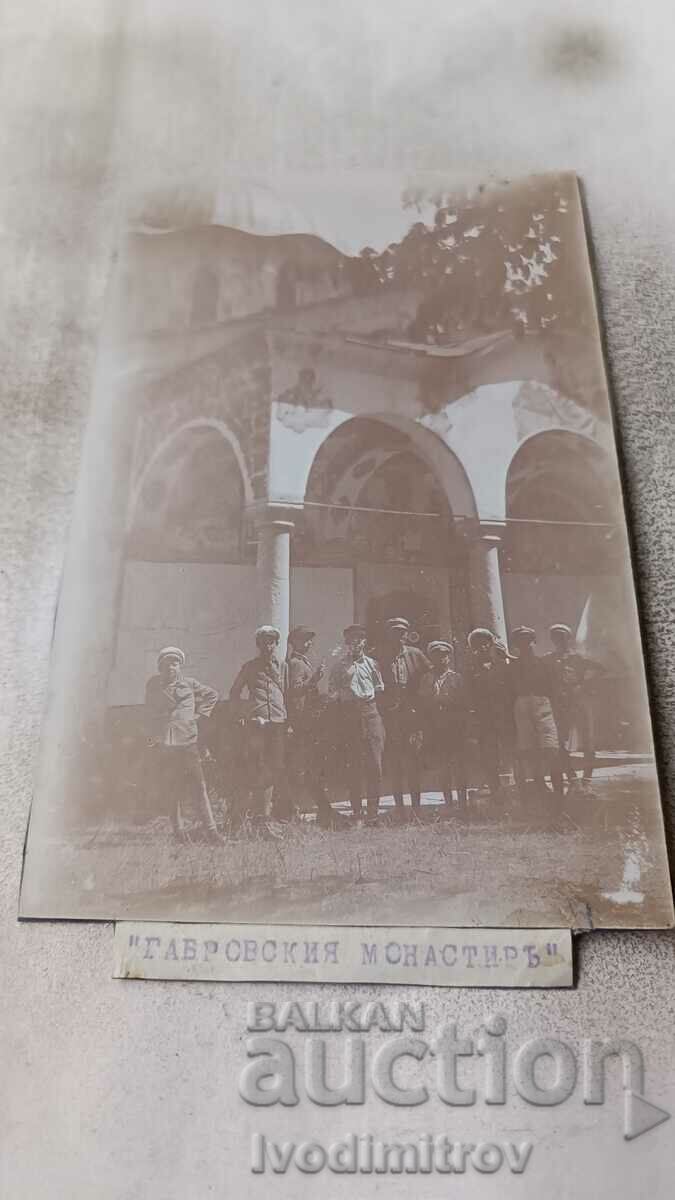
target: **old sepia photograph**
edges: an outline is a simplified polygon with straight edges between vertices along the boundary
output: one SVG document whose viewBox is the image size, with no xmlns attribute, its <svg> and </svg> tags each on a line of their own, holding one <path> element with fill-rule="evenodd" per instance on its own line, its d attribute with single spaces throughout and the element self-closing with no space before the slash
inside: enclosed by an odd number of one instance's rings
<svg viewBox="0 0 675 1200">
<path fill-rule="evenodd" d="M 660 797 L 620 470 L 579 183 L 572 173 L 477 183 L 349 172 L 251 178 L 224 169 L 216 206 L 200 213 L 179 195 L 148 197 L 127 215 L 112 274 L 54 631 L 49 689 L 22 880 L 21 917 L 281 923 L 598 928 L 670 927 L 673 918 Z"/>
</svg>

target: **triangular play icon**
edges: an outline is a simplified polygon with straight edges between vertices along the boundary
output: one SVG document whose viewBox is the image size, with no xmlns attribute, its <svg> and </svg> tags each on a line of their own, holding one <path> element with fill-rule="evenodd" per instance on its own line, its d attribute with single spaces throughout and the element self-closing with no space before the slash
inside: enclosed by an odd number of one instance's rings
<svg viewBox="0 0 675 1200">
<path fill-rule="evenodd" d="M 669 1119 L 671 1114 L 648 1101 L 642 1095 L 627 1089 L 625 1095 L 624 1122 L 624 1139 L 632 1140 Z"/>
</svg>

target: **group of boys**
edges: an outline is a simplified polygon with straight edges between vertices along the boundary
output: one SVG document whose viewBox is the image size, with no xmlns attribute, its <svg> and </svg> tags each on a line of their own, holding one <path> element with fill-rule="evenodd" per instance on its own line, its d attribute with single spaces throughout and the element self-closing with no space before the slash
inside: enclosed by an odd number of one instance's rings
<svg viewBox="0 0 675 1200">
<path fill-rule="evenodd" d="M 343 631 L 344 646 L 328 674 L 326 691 L 319 688 L 326 673 L 324 662 L 314 665 L 311 655 L 316 632 L 304 625 L 290 631 L 286 655 L 281 657 L 281 634 L 274 626 L 260 626 L 255 635 L 257 654 L 242 665 L 229 693 L 238 732 L 231 777 L 230 828 L 247 820 L 266 832 L 272 819 L 290 816 L 304 794 L 322 827 L 333 828 L 346 820 L 330 803 L 337 769 L 347 785 L 353 817 L 372 825 L 378 819 L 385 763 L 394 793 L 394 814 L 404 818 L 421 806 L 423 771 L 432 765 L 440 774 L 446 813 L 467 799 L 468 745 L 475 744 L 485 784 L 493 796 L 501 791 L 501 772 L 510 763 L 521 790 L 530 778 L 535 789 L 545 789 L 548 774 L 554 792 L 577 782 L 577 770 L 570 755 L 570 737 L 576 728 L 584 750 L 583 778 L 590 779 L 593 768 L 592 692 L 602 667 L 575 650 L 571 628 L 559 623 L 549 629 L 554 651 L 540 657 L 535 653 L 536 631 L 523 625 L 511 632 L 509 652 L 490 629 L 476 628 L 469 634 L 463 674 L 455 668 L 453 643 L 440 639 L 419 650 L 407 618 L 387 619 L 380 642 L 371 650 L 365 627 L 353 624 Z M 208 792 L 199 751 L 198 722 L 212 713 L 219 693 L 183 673 L 185 653 L 170 645 L 158 654 L 158 673 L 147 682 L 146 697 L 150 742 L 157 750 L 158 776 L 177 836 L 186 837 L 185 808 L 191 801 L 210 840 L 221 841 Z M 404 807 L 404 794 L 410 794 L 411 810 Z"/>
</svg>

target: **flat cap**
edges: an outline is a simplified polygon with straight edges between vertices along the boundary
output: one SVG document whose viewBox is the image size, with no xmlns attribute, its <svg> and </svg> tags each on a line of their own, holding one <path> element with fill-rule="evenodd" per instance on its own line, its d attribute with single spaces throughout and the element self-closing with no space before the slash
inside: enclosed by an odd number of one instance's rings
<svg viewBox="0 0 675 1200">
<path fill-rule="evenodd" d="M 400 617 L 390 617 L 385 622 L 385 629 L 389 631 L 394 631 L 409 632 L 411 627 L 410 623 L 406 618 Z"/>
<path fill-rule="evenodd" d="M 536 641 L 536 631 L 530 627 L 521 626 L 516 628 L 512 631 L 510 636 L 512 640 L 519 640 Z"/>
<path fill-rule="evenodd" d="M 281 636 L 279 629 L 270 625 L 262 625 L 256 629 L 255 635 L 256 641 L 261 637 L 273 637 L 280 642 Z"/>
<path fill-rule="evenodd" d="M 556 632 L 560 632 L 572 637 L 573 635 L 571 628 L 567 625 L 562 623 L 557 623 L 550 626 L 549 632 L 552 633 Z"/>
<path fill-rule="evenodd" d="M 288 635 L 288 640 L 292 645 L 297 641 L 315 637 L 317 632 L 305 625 L 300 625 L 291 630 Z"/>
<path fill-rule="evenodd" d="M 468 643 L 471 648 L 477 640 L 488 640 L 492 643 L 494 643 L 496 639 L 494 634 L 490 629 L 478 627 L 471 631 L 468 636 Z"/>
<path fill-rule="evenodd" d="M 434 640 L 427 644 L 427 654 L 433 654 L 437 652 L 446 653 L 454 653 L 454 648 L 452 644 L 443 640 Z"/>
<path fill-rule="evenodd" d="M 160 664 L 166 659 L 172 658 L 177 660 L 182 667 L 185 664 L 186 656 L 183 650 L 178 647 L 172 646 L 166 646 L 159 651 L 157 658 L 157 663 L 158 667 L 162 665 Z"/>
<path fill-rule="evenodd" d="M 348 639 L 351 637 L 367 637 L 367 632 L 364 626 L 355 624 L 347 627 L 343 630 L 343 638 Z"/>
</svg>

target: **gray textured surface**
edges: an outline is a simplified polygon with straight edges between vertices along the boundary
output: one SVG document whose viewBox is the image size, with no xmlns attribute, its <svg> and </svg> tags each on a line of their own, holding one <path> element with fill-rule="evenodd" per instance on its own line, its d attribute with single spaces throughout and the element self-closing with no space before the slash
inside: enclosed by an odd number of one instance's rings
<svg viewBox="0 0 675 1200">
<path fill-rule="evenodd" d="M 119 1200 L 264 1194 L 270 1186 L 248 1176 L 242 1135 L 265 1124 L 236 1097 L 245 992 L 237 987 L 112 982 L 112 930 L 102 925 L 16 924 L 17 896 L 32 765 L 46 693 L 49 641 L 104 289 L 122 197 L 181 185 L 196 204 L 212 189 L 225 153 L 257 171 L 268 165 L 450 168 L 473 176 L 572 167 L 583 177 L 589 209 L 632 517 L 663 780 L 672 830 L 675 787 L 675 553 L 672 510 L 675 495 L 674 182 L 672 119 L 675 91 L 670 60 L 675 14 L 664 0 L 641 9 L 628 1 L 569 3 L 555 14 L 528 0 L 414 4 L 377 1 L 363 7 L 345 0 L 333 10 L 302 0 L 294 4 L 122 3 L 9 0 L 3 17 L 2 142 L 3 434 L 0 450 L 2 759 L 2 1043 L 0 1195 L 5 1199 Z M 649 1098 L 675 1110 L 672 936 L 602 933 L 581 945 L 578 990 L 560 995 L 433 994 L 433 1016 L 451 1010 L 467 1028 L 491 1011 L 505 1012 L 513 1038 L 553 1031 L 571 1041 L 616 1032 L 635 1038 L 645 1049 Z M 462 1179 L 465 1196 L 488 1192 L 557 1196 L 670 1197 L 675 1163 L 675 1140 L 668 1125 L 629 1145 L 620 1142 L 617 1112 L 590 1113 L 571 1103 L 540 1118 L 542 1142 L 526 1180 Z M 298 1181 L 289 1175 L 278 1182 L 279 1195 L 344 1194 L 349 1181 Z M 299 1108 L 286 1127 L 342 1132 L 349 1123 Z M 395 1133 L 414 1122 L 372 1105 L 370 1128 Z M 410 1194 L 404 1177 L 387 1184 L 388 1195 Z M 415 1193 L 430 1199 L 446 1190 L 430 1182 Z M 445 1129 L 449 1117 L 436 1111 L 426 1126 Z"/>
</svg>

